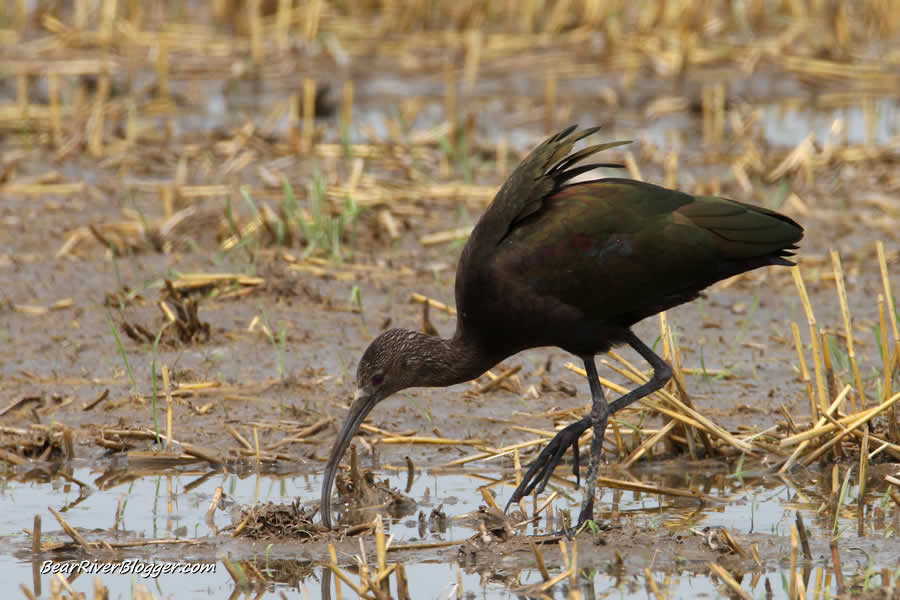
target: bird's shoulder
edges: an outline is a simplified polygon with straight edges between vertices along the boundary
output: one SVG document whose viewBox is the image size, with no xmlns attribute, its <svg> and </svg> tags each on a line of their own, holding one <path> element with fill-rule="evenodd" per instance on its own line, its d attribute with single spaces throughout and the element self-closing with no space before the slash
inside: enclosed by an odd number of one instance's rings
<svg viewBox="0 0 900 600">
<path fill-rule="evenodd" d="M 602 243 L 611 236 L 632 234 L 640 230 L 656 226 L 676 215 L 678 210 L 692 202 L 693 196 L 631 179 L 610 178 L 573 184 L 562 188 L 545 198 L 540 208 L 516 223 L 511 227 L 494 256 L 502 262 L 508 258 L 507 253 L 518 247 L 529 246 L 538 252 L 548 251 L 559 245 L 572 249 L 581 240 Z"/>
</svg>

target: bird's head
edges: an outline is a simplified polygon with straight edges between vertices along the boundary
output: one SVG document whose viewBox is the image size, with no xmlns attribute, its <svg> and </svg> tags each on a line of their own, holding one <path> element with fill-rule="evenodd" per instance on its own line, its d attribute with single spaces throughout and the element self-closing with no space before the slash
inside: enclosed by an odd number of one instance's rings
<svg viewBox="0 0 900 600">
<path fill-rule="evenodd" d="M 364 409 L 367 413 L 375 404 L 397 392 L 415 385 L 417 372 L 421 364 L 419 350 L 422 346 L 425 335 L 417 332 L 401 329 L 392 329 L 383 333 L 373 340 L 361 357 L 357 370 L 355 399 L 350 409 L 351 415 Z"/>
<path fill-rule="evenodd" d="M 347 416 L 340 429 L 325 469 L 320 507 L 322 520 L 326 527 L 331 528 L 330 501 L 331 490 L 339 463 L 360 425 L 376 404 L 398 391 L 421 383 L 420 371 L 428 364 L 423 352 L 427 336 L 417 332 L 399 329 L 391 329 L 378 336 L 365 351 L 358 366 L 356 382 L 357 388 Z"/>
</svg>

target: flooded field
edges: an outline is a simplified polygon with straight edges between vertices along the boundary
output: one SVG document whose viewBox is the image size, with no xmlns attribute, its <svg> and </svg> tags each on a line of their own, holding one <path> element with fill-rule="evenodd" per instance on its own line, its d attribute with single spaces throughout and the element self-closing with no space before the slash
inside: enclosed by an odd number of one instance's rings
<svg viewBox="0 0 900 600">
<path fill-rule="evenodd" d="M 4 493 L 6 530 L 31 520 L 35 504 L 57 506 L 89 541 L 104 539 L 113 544 L 142 537 L 173 542 L 118 550 L 120 564 L 146 569 L 155 564 L 214 565 L 212 572 L 161 574 L 154 577 L 137 572 L 102 577 L 113 597 L 128 597 L 138 584 L 163 597 L 229 595 L 234 587 L 220 560 L 251 560 L 267 578 L 267 587 L 253 587 L 266 596 L 299 589 L 319 598 L 330 571 L 321 565 L 322 543 L 273 539 L 236 541 L 221 527 L 231 525 L 230 511 L 239 506 L 270 502 L 282 504 L 319 492 L 317 475 L 264 476 L 182 470 L 143 475 L 111 468 L 107 472 L 77 467 L 67 476 L 97 487 L 84 502 L 76 486 L 29 482 L 9 482 Z M 810 536 L 812 558 L 805 570 L 822 579 L 822 589 L 837 592 L 825 560 L 834 520 L 817 516 L 815 510 L 831 491 L 827 473 L 809 472 L 805 480 L 748 473 L 739 479 L 712 460 L 697 464 L 667 460 L 651 469 L 633 469 L 637 482 L 703 490 L 713 501 L 662 500 L 659 496 L 612 490 L 601 491 L 602 518 L 612 520 L 609 529 L 596 535 L 580 535 L 576 544 L 583 569 L 574 585 L 587 595 L 645 595 L 647 582 L 627 574 L 651 568 L 656 584 L 673 597 L 702 594 L 717 596 L 716 585 L 704 576 L 707 561 L 720 559 L 729 553 L 720 533 L 725 527 L 747 553 L 752 544 L 766 563 L 761 567 L 750 558 L 727 557 L 729 570 L 744 575 L 744 588 L 757 596 L 769 587 L 782 596 L 782 583 L 789 573 L 789 532 L 799 513 Z M 479 482 L 502 479 L 502 469 L 452 470 L 416 476 L 408 494 L 418 502 L 408 514 L 391 516 L 389 531 L 398 550 L 388 552 L 389 561 L 403 561 L 411 593 L 498 598 L 532 595 L 543 580 L 524 539 L 510 539 L 497 549 L 472 549 L 463 541 L 478 534 Z M 881 490 L 868 492 L 873 530 L 863 537 L 845 532 L 847 570 L 878 578 L 881 572 L 869 562 L 874 554 L 896 562 L 900 557 L 879 547 L 890 530 L 899 526 Z M 64 564 L 104 562 L 108 558 L 83 556 L 72 548 L 44 557 Z M 3 566 L 26 577 L 30 552 L 20 548 L 5 556 Z M 206 518 L 207 507 L 218 486 L 225 490 L 224 517 Z M 563 569 L 559 551 L 551 545 L 543 552 L 551 573 Z M 856 519 L 844 514 L 836 520 L 840 530 L 855 531 Z M 93 578 L 82 575 L 71 586 L 90 593 Z M 546 594 L 565 598 L 572 583 L 567 580 Z M 360 553 L 357 541 L 339 546 L 348 559 Z M 546 532 L 542 523 L 522 532 L 540 539 Z M 557 508 L 577 511 L 577 503 L 563 499 Z M 412 550 L 408 546 L 436 544 L 429 550 Z M 441 512 L 441 519 L 416 517 Z M 405 486 L 405 474 L 391 481 Z M 351 587 L 344 585 L 344 595 L 352 594 Z M 45 563 L 41 560 L 35 562 L 38 572 Z"/>
<path fill-rule="evenodd" d="M 511 3 L 226 1 L 156 2 L 11 2 L 0 11 L 0 341 L 0 588 L 12 598 L 261 597 L 364 598 L 900 598 L 900 339 L 896 301 L 900 270 L 900 11 L 891 2 L 626 2 L 599 0 Z M 603 160 L 624 163 L 627 176 L 693 193 L 719 195 L 781 211 L 805 227 L 795 269 L 768 266 L 715 284 L 699 299 L 637 324 L 635 333 L 674 366 L 673 383 L 610 419 L 592 523 L 571 538 L 559 534 L 575 521 L 582 500 L 568 453 L 544 492 L 502 511 L 530 462 L 558 430 L 588 413 L 591 395 L 579 359 L 555 347 L 513 355 L 472 383 L 399 392 L 374 408 L 344 459 L 335 500 L 340 529 L 325 531 L 318 510 L 325 461 L 353 397 L 357 362 L 371 339 L 392 326 L 453 335 L 455 266 L 471 228 L 515 165 L 539 142 L 569 124 L 603 127 L 589 142 L 633 140 L 603 153 Z M 639 355 L 626 347 L 596 361 L 611 400 L 651 374 Z M 598 169 L 581 178 L 623 177 L 621 169 Z M 583 467 L 591 440 L 580 441 Z"/>
</svg>

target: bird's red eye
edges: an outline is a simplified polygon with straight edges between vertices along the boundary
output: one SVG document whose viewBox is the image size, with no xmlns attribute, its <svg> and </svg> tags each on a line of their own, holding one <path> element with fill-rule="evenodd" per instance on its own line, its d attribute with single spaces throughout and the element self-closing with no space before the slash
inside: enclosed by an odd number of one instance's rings
<svg viewBox="0 0 900 600">
<path fill-rule="evenodd" d="M 383 383 L 384 379 L 384 375 L 381 373 L 377 373 L 372 377 L 371 382 L 373 386 L 379 386 Z"/>
</svg>

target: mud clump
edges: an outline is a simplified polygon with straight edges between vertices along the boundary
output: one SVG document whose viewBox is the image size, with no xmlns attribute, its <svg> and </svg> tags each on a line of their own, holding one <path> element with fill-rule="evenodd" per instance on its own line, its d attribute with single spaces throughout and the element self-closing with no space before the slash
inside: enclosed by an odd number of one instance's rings
<svg viewBox="0 0 900 600">
<path fill-rule="evenodd" d="M 261 505 L 253 506 L 242 509 L 235 528 L 235 536 L 253 539 L 278 538 L 284 538 L 296 540 L 310 540 L 325 532 L 324 528 L 312 520 L 317 510 L 308 511 L 297 501 L 289 504 L 276 504 L 271 502 Z"/>
</svg>

